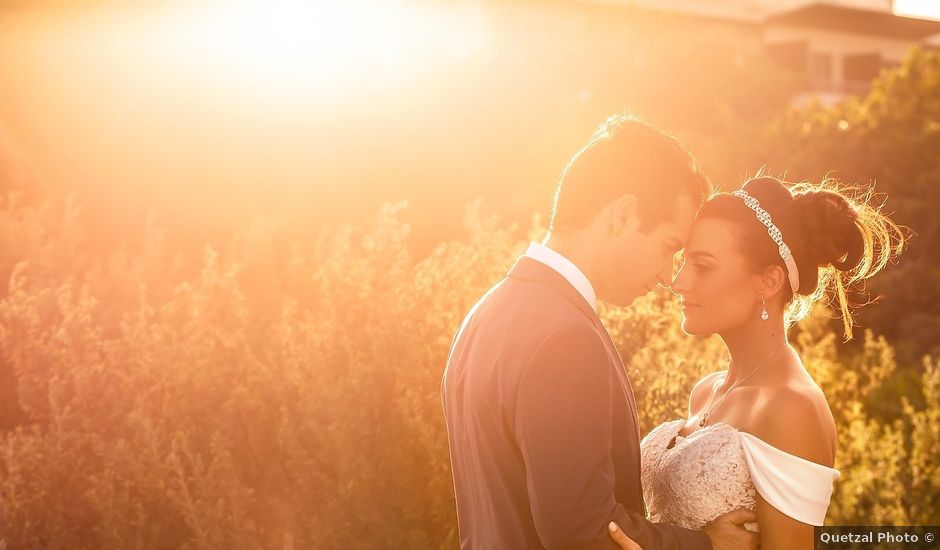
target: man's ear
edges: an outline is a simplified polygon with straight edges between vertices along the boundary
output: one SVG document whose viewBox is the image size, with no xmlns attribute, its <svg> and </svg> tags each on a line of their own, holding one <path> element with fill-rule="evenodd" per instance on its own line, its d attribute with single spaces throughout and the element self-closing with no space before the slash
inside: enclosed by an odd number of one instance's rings
<svg viewBox="0 0 940 550">
<path fill-rule="evenodd" d="M 637 229 L 640 225 L 641 221 L 637 213 L 637 199 L 635 195 L 631 194 L 624 194 L 616 199 L 611 206 L 610 229 L 612 235 L 618 235 L 625 231 L 631 231 Z"/>
</svg>

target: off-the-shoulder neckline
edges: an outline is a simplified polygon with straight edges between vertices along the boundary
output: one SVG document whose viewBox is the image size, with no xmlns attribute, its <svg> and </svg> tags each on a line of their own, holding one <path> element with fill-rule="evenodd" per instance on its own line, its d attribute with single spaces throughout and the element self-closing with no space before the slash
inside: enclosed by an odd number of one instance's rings
<svg viewBox="0 0 940 550">
<path fill-rule="evenodd" d="M 676 444 L 670 450 L 674 449 L 679 439 L 686 440 L 701 432 L 718 427 L 726 427 L 741 435 L 745 435 L 759 443 L 777 452 L 814 466 L 837 472 L 840 470 L 812 461 L 785 451 L 765 441 L 759 437 L 749 432 L 740 429 L 726 422 L 716 422 L 707 426 L 699 428 L 689 434 L 684 436 L 679 433 L 688 420 L 679 418 L 672 421 L 672 423 L 679 423 L 678 427 L 675 431 Z"/>
</svg>

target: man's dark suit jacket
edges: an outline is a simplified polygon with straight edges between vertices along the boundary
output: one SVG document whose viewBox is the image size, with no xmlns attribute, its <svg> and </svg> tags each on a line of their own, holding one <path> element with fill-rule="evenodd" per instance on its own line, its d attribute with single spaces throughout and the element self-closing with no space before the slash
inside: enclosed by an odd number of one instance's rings
<svg viewBox="0 0 940 550">
<path fill-rule="evenodd" d="M 647 521 L 641 487 L 639 437 L 634 395 L 620 356 L 592 307 L 560 273 L 536 260 L 522 256 L 507 277 L 487 293 L 471 310 L 454 339 L 441 387 L 456 496 L 461 549 L 618 549 L 606 533 L 608 522 L 612 520 L 645 549 L 710 549 L 710 543 L 704 533 Z"/>
</svg>

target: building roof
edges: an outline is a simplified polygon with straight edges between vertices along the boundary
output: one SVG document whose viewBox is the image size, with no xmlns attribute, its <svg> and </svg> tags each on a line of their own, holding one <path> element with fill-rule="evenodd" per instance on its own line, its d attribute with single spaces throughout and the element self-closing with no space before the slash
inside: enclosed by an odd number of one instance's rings
<svg viewBox="0 0 940 550">
<path fill-rule="evenodd" d="M 766 20 L 768 24 L 782 24 L 889 37 L 907 39 L 919 39 L 940 32 L 940 21 L 905 17 L 882 11 L 876 11 L 826 3 L 812 4 L 772 14 Z"/>
</svg>

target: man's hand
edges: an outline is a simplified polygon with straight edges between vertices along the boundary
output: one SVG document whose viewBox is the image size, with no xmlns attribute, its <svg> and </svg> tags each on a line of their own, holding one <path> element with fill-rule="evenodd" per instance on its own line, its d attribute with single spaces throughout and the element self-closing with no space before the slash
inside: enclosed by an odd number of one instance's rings
<svg viewBox="0 0 940 550">
<path fill-rule="evenodd" d="M 619 527 L 616 522 L 610 522 L 608 526 L 608 533 L 611 539 L 624 550 L 644 550 L 638 544 L 627 536 Z"/>
<path fill-rule="evenodd" d="M 757 550 L 760 545 L 759 535 L 744 528 L 742 524 L 758 520 L 755 512 L 741 508 L 718 517 L 708 524 L 702 530 L 710 539 L 714 550 L 734 550 L 738 549 Z"/>
</svg>

